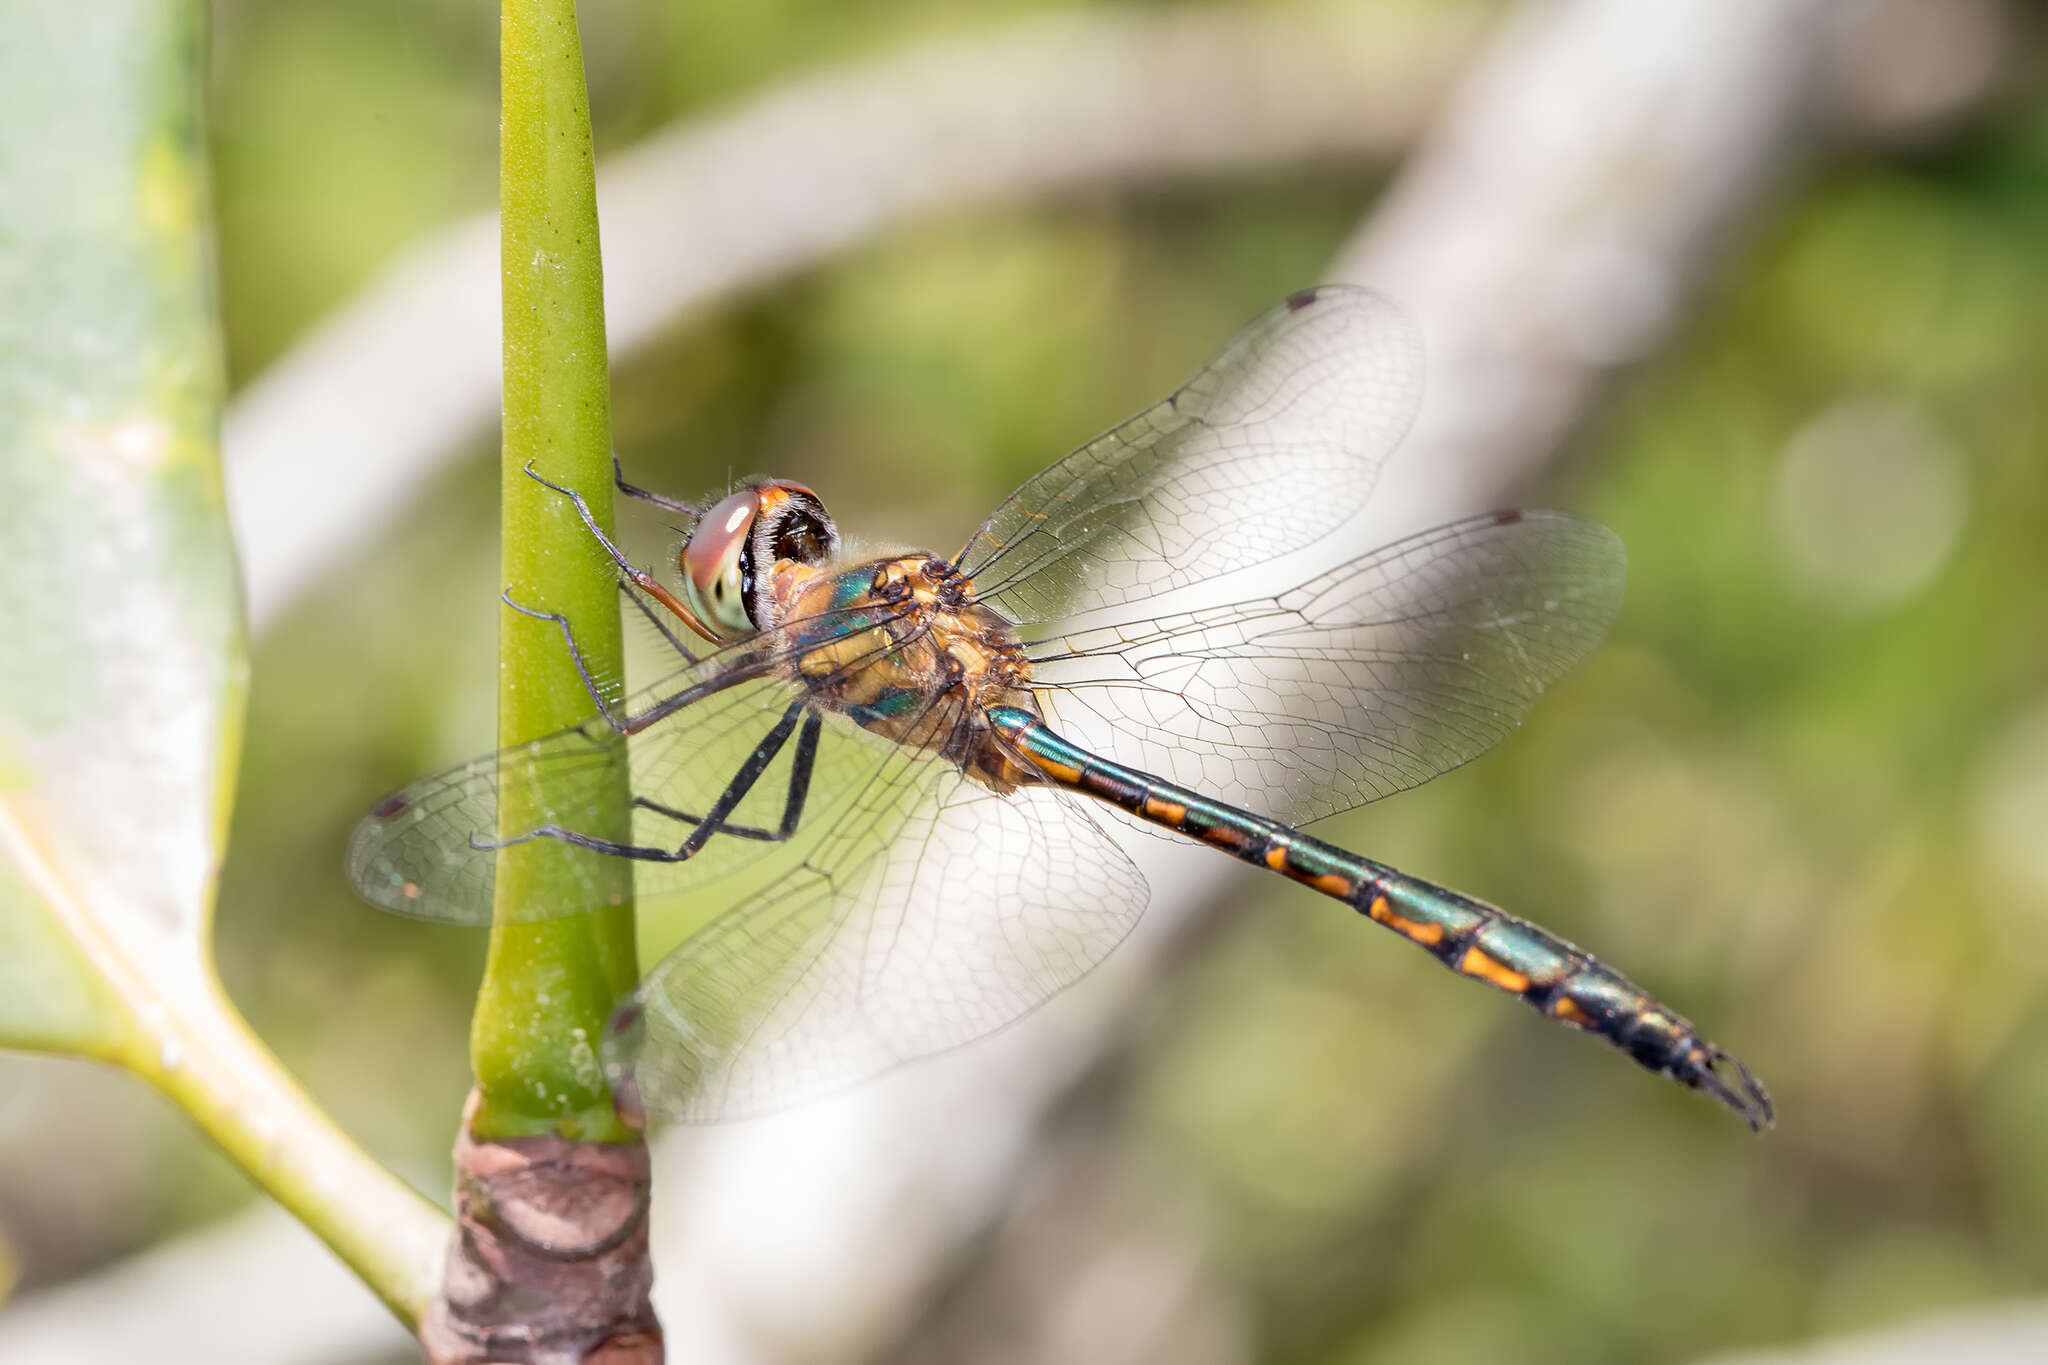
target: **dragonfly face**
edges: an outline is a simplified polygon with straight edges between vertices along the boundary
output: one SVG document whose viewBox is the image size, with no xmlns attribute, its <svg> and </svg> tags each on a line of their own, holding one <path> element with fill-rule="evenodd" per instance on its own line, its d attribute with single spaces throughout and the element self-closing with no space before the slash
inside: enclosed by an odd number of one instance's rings
<svg viewBox="0 0 2048 1365">
<path fill-rule="evenodd" d="M 763 590 L 770 576 L 781 566 L 803 567 L 821 564 L 838 552 L 838 531 L 815 493 L 801 484 L 787 481 L 763 481 L 726 496 L 700 515 L 678 556 L 685 611 L 677 613 L 693 630 L 714 644 L 739 639 L 769 624 L 762 609 Z"/>
<path fill-rule="evenodd" d="M 680 594 L 629 562 L 567 488 L 644 612 L 670 611 L 719 649 L 700 659 L 676 643 L 678 671 L 621 704 L 594 685 L 586 724 L 428 777 L 374 807 L 351 840 L 349 873 L 372 902 L 423 919 L 489 923 L 496 850 L 533 839 L 557 840 L 566 859 L 632 859 L 641 902 L 700 890 L 787 844 L 769 885 L 715 918 L 660 961 L 618 1015 L 606 1064 L 655 1117 L 704 1121 L 773 1110 L 995 1031 L 1082 976 L 1128 933 L 1148 897 L 1143 877 L 1103 824 L 1133 820 L 1306 885 L 1432 954 L 1449 970 L 1504 992 L 1765 1126 L 1770 1098 L 1741 1064 L 1612 968 L 1531 922 L 1314 838 L 1298 826 L 1417 784 L 1479 755 L 1516 725 L 1542 689 L 1595 646 L 1618 608 L 1625 562 L 1611 531 L 1562 513 L 1496 511 L 1424 531 L 1307 575 L 1277 593 L 1240 575 L 1311 545 L 1364 508 L 1420 397 L 1421 349 L 1401 310 L 1371 291 L 1337 287 L 1299 293 L 1246 330 L 1171 398 L 1054 463 L 1004 501 L 951 559 L 921 552 L 842 564 L 837 531 L 815 493 L 785 481 L 748 485 L 708 507 L 679 555 Z M 501 831 L 495 795 L 507 783 L 546 802 L 541 824 Z M 592 832 L 621 780 L 634 791 L 631 840 Z M 596 906 L 515 906 L 509 913 L 547 919 Z"/>
</svg>

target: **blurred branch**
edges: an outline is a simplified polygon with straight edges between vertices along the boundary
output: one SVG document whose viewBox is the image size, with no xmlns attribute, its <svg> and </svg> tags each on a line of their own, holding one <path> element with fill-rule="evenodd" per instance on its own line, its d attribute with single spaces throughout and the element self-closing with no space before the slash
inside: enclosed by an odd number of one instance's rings
<svg viewBox="0 0 2048 1365">
<path fill-rule="evenodd" d="M 611 351 L 624 357 L 697 307 L 810 266 L 916 213 L 1079 187 L 1259 168 L 1320 157 L 1388 157 L 1412 137 L 1477 37 L 1473 8 L 1453 4 L 1383 16 L 1333 10 L 1325 14 L 1070 14 L 911 47 L 866 63 L 797 80 L 708 119 L 688 121 L 603 164 L 598 185 Z M 498 419 L 497 219 L 483 214 L 408 252 L 375 284 L 251 384 L 230 409 L 224 434 L 231 504 L 257 628 L 353 548 L 390 523 L 428 479 Z"/>
<path fill-rule="evenodd" d="M 197 1365 L 201 1362 L 263 1362 L 267 1365 L 349 1365 L 369 1359 L 397 1358 L 412 1339 L 345 1266 L 280 1209 L 266 1202 L 235 1218 L 179 1238 L 70 1284 L 55 1287 L 8 1305 L 0 1318 L 0 1360 L 31 1362 L 152 1362 L 156 1365 Z"/>
<path fill-rule="evenodd" d="M 1816 98 L 1832 19 L 1829 0 L 1733 5 L 1706 0 L 1656 6 L 1577 0 L 1563 5 L 1524 5 L 1502 29 L 1424 149 L 1339 256 L 1332 273 L 1392 289 L 1419 317 L 1429 346 L 1431 384 L 1396 487 L 1382 489 L 1378 509 L 1409 525 L 1471 510 L 1528 483 L 1588 416 L 1606 378 L 1646 356 L 1673 330 L 1731 230 L 1743 222 L 1789 156 L 1807 152 L 1823 108 Z"/>
<path fill-rule="evenodd" d="M 1978 1311 L 1949 1313 L 1821 1343 L 1777 1351 L 1717 1355 L 1704 1365 L 1923 1365 L 1926 1361 L 1947 1365 L 2028 1365 L 2048 1358 L 2048 1303 L 2032 1300 L 1990 1306 Z"/>
<path fill-rule="evenodd" d="M 1383 488 L 1376 509 L 1407 525 L 1458 514 L 1525 485 L 1585 420 L 1608 378 L 1650 354 L 1683 320 L 1690 300 L 1788 160 L 1807 158 L 1830 131 L 1902 139 L 1986 93 L 2001 11 L 1972 1 L 1941 11 L 1945 24 L 1909 0 L 1631 5 L 1576 2 L 1526 5 L 1503 28 L 1425 148 L 1338 258 L 1331 274 L 1383 286 L 1417 314 L 1429 343 L 1430 386 L 1398 487 Z M 1910 45 L 1927 64 L 1911 70 Z"/>
<path fill-rule="evenodd" d="M 1742 226 L 1825 132 L 1849 122 L 1829 80 L 1843 44 L 1875 44 L 1906 9 L 1815 0 L 1765 5 L 1696 0 L 1647 7 L 1624 0 L 1526 4 L 1505 22 L 1393 189 L 1339 258 L 1332 275 L 1385 287 L 1415 312 L 1429 345 L 1432 373 L 1419 423 L 1377 492 L 1371 528 L 1357 547 L 1504 499 L 1536 479 L 1593 413 L 1610 380 L 1668 338 Z M 1040 1067 L 1027 1083 L 1012 1073 L 958 1082 L 939 1143 L 975 1147 L 985 1129 L 1022 1159 L 1008 1183 L 982 1174 L 983 1206 L 952 1205 L 953 1243 L 930 1237 L 930 1282 L 949 1276 L 947 1297 L 984 1323 L 1059 1323 L 1080 1311 L 1107 1264 L 1179 1264 L 1171 1247 L 1134 1245 L 1126 1222 L 1093 1247 L 1054 1237 L 1041 1221 L 1071 1207 L 1056 1186 L 1097 1168 L 1060 1135 L 1097 1120 L 1062 1098 L 1092 1081 L 1091 1048 L 1112 1071 L 1131 1019 L 1168 972 L 1174 939 L 1201 934 L 1225 909 L 1198 858 L 1168 868 L 1146 861 L 1155 889 L 1150 938 L 1126 950 L 1122 971 L 1098 985 L 1096 1031 L 1077 1038 L 1037 1029 Z M 897 1158 L 908 1173 L 884 1222 L 845 1233 L 850 1248 L 888 1228 L 921 1225 L 946 1198 L 928 1189 L 931 1151 L 906 1123 Z M 905 1359 L 963 1358 L 959 1320 L 942 1306 L 926 1316 L 904 1295 L 905 1335 L 881 1355 Z M 820 1348 L 834 1324 L 793 1342 L 789 1320 L 770 1321 L 758 1301 L 749 1317 L 758 1359 L 787 1358 Z M 1055 1331 L 1028 1343 L 1006 1337 L 1006 1360 L 1065 1359 Z M 1149 1337 L 1121 1355 L 1091 1351 L 1096 1361 L 1172 1358 Z M 912 1279 L 895 1267 L 886 1279 L 852 1259 L 847 1272 L 901 1291 Z M 990 1234 L 989 1225 L 1027 1184 L 1038 1196 Z M 1016 1273 L 1032 1245 L 1060 1248 Z M 964 1246 L 983 1275 L 951 1267 Z M 1034 1108 L 1050 1130 L 1020 1137 Z M 1996 12 L 1978 5 L 1958 12 L 1964 25 Z"/>
</svg>

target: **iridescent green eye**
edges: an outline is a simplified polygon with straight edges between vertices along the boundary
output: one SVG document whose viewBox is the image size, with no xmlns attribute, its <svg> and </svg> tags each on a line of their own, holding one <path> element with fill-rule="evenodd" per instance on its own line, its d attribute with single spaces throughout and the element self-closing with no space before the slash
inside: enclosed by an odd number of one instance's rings
<svg viewBox="0 0 2048 1365">
<path fill-rule="evenodd" d="M 682 550 L 681 563 L 685 602 L 717 641 L 729 641 L 751 633 L 758 627 L 750 613 L 752 567 L 750 554 L 751 536 L 760 508 L 759 490 L 749 488 L 719 501 L 701 517 Z"/>
</svg>

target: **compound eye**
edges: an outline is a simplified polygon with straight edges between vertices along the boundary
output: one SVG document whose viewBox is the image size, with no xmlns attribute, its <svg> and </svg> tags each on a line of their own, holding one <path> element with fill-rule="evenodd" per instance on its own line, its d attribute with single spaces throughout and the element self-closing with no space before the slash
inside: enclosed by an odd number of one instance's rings
<svg viewBox="0 0 2048 1365">
<path fill-rule="evenodd" d="M 697 521 L 679 557 L 686 603 L 718 641 L 730 641 L 752 633 L 758 628 L 749 611 L 752 569 L 749 541 L 760 510 L 759 490 L 749 489 L 731 495 L 714 505 Z"/>
<path fill-rule="evenodd" d="M 772 566 L 786 561 L 802 566 L 818 566 L 836 555 L 839 545 L 838 531 L 817 495 L 802 484 L 781 480 L 764 483 L 757 491 L 759 514 L 754 535 L 755 565 Z"/>
</svg>

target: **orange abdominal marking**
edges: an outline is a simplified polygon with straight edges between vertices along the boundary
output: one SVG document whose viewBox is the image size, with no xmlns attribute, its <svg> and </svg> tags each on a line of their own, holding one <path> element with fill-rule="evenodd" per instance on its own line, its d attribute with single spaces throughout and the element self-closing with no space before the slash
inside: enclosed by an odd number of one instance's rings
<svg viewBox="0 0 2048 1365">
<path fill-rule="evenodd" d="M 1284 845 L 1275 845 L 1266 853 L 1265 862 L 1272 871 L 1286 872 L 1287 852 Z"/>
<path fill-rule="evenodd" d="M 1317 877 L 1309 884 L 1325 894 L 1340 899 L 1347 899 L 1353 888 L 1353 882 L 1351 878 L 1341 874 L 1329 873 Z"/>
<path fill-rule="evenodd" d="M 1375 921 L 1395 930 L 1422 946 L 1434 946 L 1442 941 L 1444 930 L 1440 924 L 1415 922 L 1399 915 L 1392 911 L 1385 897 L 1377 897 L 1372 902 L 1368 910 L 1369 917 Z"/>
<path fill-rule="evenodd" d="M 1033 753 L 1026 756 L 1032 763 L 1057 781 L 1064 783 L 1079 783 L 1082 776 L 1080 768 L 1053 760 L 1041 754 Z"/>
<path fill-rule="evenodd" d="M 1470 947 L 1457 966 L 1461 973 L 1486 981 L 1503 990 L 1519 994 L 1529 989 L 1530 981 L 1526 975 L 1510 968 L 1476 947 Z"/>
<path fill-rule="evenodd" d="M 1550 1005 L 1550 1013 L 1555 1017 L 1580 1027 L 1591 1027 L 1594 1022 L 1591 1016 L 1569 998 L 1561 996 Z"/>
<path fill-rule="evenodd" d="M 1185 819 L 1187 809 L 1185 805 L 1147 797 L 1145 801 L 1144 812 L 1147 817 L 1168 824 L 1178 824 Z"/>
</svg>

